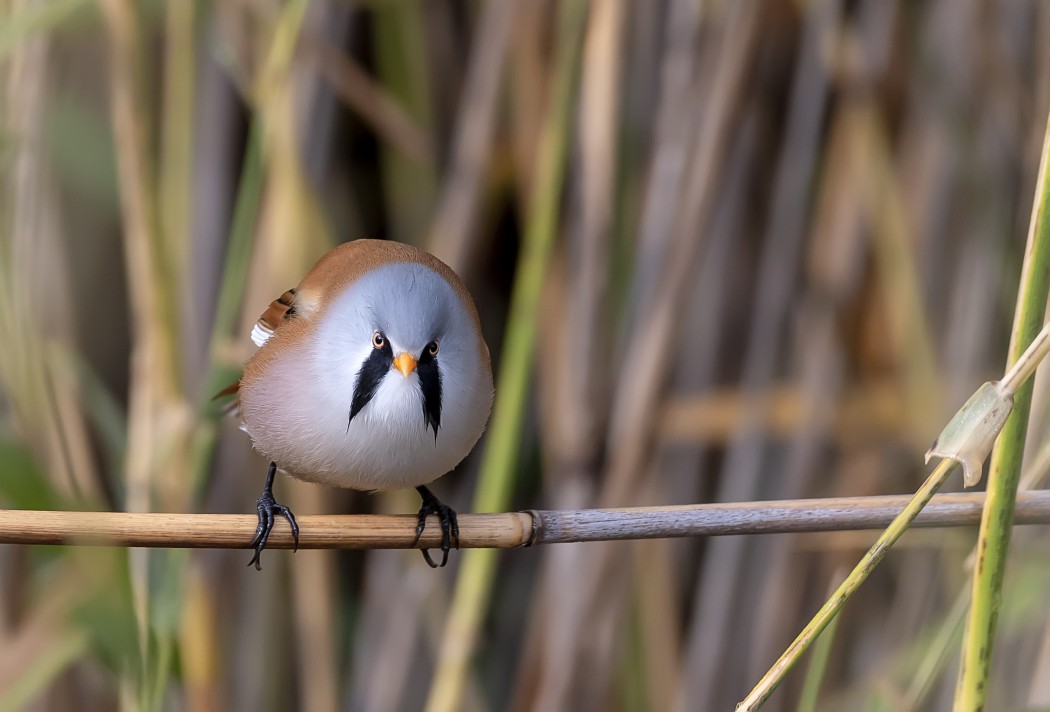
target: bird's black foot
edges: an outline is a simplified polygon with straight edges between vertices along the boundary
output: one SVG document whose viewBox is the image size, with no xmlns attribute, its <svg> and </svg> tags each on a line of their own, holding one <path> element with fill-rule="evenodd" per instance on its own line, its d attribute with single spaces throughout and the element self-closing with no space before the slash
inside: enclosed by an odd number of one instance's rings
<svg viewBox="0 0 1050 712">
<path fill-rule="evenodd" d="M 459 549 L 459 532 L 457 514 L 452 508 L 440 502 L 426 486 L 420 486 L 416 488 L 422 498 L 422 504 L 418 513 L 418 522 L 413 547 L 418 543 L 425 529 L 427 516 L 434 513 L 439 518 L 442 534 L 441 545 L 442 559 L 440 564 L 436 563 L 431 557 L 427 549 L 422 549 L 422 554 L 428 565 L 432 568 L 444 567 L 447 563 L 450 549 L 454 546 Z"/>
<path fill-rule="evenodd" d="M 288 507 L 275 501 L 272 491 L 272 487 L 276 469 L 276 462 L 271 462 L 263 492 L 257 500 L 257 507 L 259 520 L 255 536 L 249 546 L 255 549 L 255 553 L 248 565 L 254 565 L 257 570 L 261 570 L 260 558 L 276 520 L 277 515 L 283 516 L 288 522 L 291 528 L 294 540 L 294 550 L 297 550 L 299 538 L 299 529 L 293 513 Z"/>
</svg>

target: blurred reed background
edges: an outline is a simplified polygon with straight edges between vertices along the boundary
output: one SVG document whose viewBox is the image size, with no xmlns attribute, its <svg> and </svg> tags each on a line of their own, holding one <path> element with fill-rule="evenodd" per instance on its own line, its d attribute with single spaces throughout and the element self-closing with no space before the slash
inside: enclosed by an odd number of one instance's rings
<svg viewBox="0 0 1050 712">
<path fill-rule="evenodd" d="M 221 420 L 209 400 L 252 351 L 246 332 L 260 311 L 333 243 L 370 235 L 424 246 L 456 268 L 476 295 L 500 380 L 494 432 L 436 491 L 459 511 L 731 501 L 912 492 L 925 475 L 920 454 L 973 389 L 1002 372 L 1050 91 L 1050 6 L 1037 0 L 768 0 L 289 1 L 0 0 L 0 201 L 0 506 L 252 513 L 266 470 L 235 423 Z M 248 552 L 0 548 L 0 709 L 372 710 L 726 710 L 748 691 L 874 538 L 873 532 L 582 545 L 456 555 L 450 568 L 432 572 L 415 552 L 268 552 L 262 574 L 246 567 Z M 952 699 L 973 530 L 911 532 L 841 616 L 816 701 L 799 703 L 806 669 L 795 670 L 765 709 L 878 710 L 947 709 Z M 1032 709 L 1050 706 L 1050 560 L 1039 532 L 1018 532 L 1007 582 L 989 709 Z M 277 485 L 298 512 L 415 512 L 415 494 L 361 495 L 284 481 Z M 1037 381 L 1029 448 L 1047 437 L 1047 378 Z M 1045 457 L 1028 469 L 1029 487 L 1050 469 Z"/>
</svg>

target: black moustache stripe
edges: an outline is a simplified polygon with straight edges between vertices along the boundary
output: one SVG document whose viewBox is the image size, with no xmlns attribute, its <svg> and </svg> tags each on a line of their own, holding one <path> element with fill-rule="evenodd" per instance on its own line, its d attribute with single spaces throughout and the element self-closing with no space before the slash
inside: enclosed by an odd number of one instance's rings
<svg viewBox="0 0 1050 712">
<path fill-rule="evenodd" d="M 381 349 L 373 349 L 357 374 L 354 388 L 354 392 L 347 427 L 347 431 L 354 417 L 368 404 L 375 394 L 383 378 L 390 371 L 393 358 L 392 350 L 387 340 Z"/>
<path fill-rule="evenodd" d="M 441 418 L 442 396 L 442 388 L 441 377 L 436 357 L 430 354 L 428 349 L 424 349 L 418 362 L 417 371 L 420 381 L 422 393 L 422 406 L 424 418 L 424 427 L 432 427 L 436 441 Z"/>
</svg>

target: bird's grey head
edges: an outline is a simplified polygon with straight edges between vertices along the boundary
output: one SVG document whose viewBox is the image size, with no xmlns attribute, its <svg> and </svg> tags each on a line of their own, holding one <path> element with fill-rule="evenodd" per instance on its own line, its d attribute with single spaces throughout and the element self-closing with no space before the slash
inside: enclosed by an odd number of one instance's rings
<svg viewBox="0 0 1050 712">
<path fill-rule="evenodd" d="M 429 268 L 415 263 L 392 263 L 366 273 L 337 296 L 321 318 L 315 356 L 322 371 L 337 375 L 337 382 L 347 405 L 347 429 L 359 417 L 385 418 L 396 417 L 396 411 L 407 398 L 418 403 L 416 413 L 420 427 L 432 429 L 436 441 L 441 424 L 448 393 L 469 378 L 469 370 L 478 367 L 475 328 L 456 294 L 446 280 Z"/>
</svg>

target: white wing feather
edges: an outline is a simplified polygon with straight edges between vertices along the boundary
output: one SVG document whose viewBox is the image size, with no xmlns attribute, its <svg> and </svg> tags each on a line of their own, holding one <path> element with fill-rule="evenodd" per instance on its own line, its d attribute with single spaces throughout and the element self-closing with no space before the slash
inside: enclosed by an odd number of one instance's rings
<svg viewBox="0 0 1050 712">
<path fill-rule="evenodd" d="M 272 335 L 273 331 L 264 326 L 261 322 L 256 322 L 251 331 L 250 337 L 257 347 L 261 347 Z"/>
</svg>

